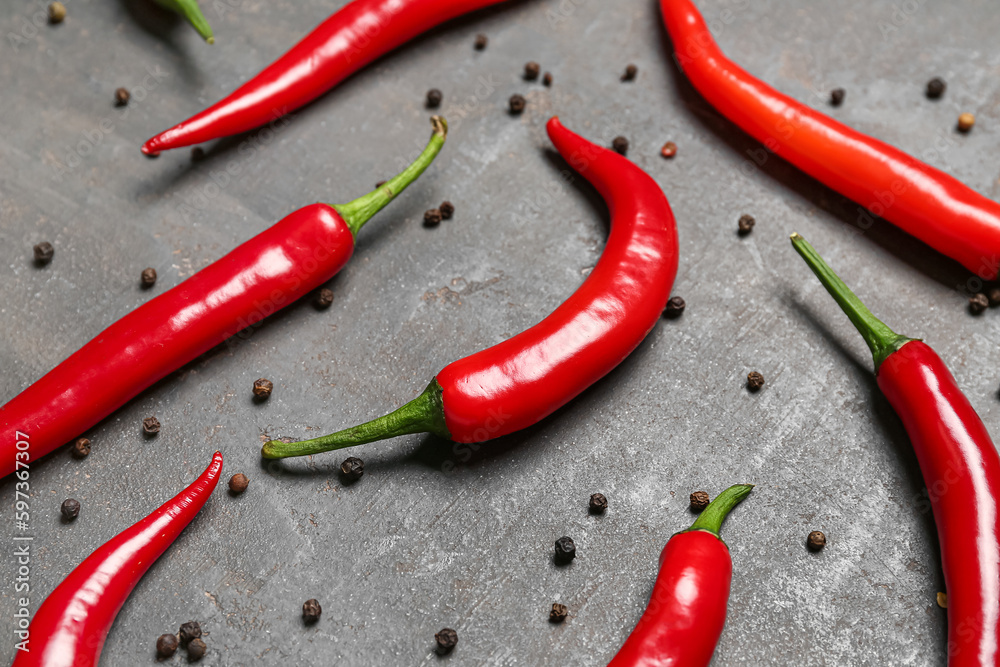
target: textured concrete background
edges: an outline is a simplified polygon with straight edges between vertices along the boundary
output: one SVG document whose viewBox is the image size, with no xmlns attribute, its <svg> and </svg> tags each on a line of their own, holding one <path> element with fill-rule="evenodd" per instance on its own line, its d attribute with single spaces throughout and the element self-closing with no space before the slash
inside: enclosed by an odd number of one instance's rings
<svg viewBox="0 0 1000 667">
<path fill-rule="evenodd" d="M 989 428 L 999 433 L 997 312 L 974 318 L 964 310 L 970 273 L 881 221 L 859 235 L 856 206 L 774 158 L 754 164 L 761 147 L 713 112 L 669 63 L 669 46 L 652 0 L 524 0 L 453 23 L 388 56 L 298 113 L 281 129 L 213 143 L 198 164 L 185 148 L 148 161 L 137 150 L 143 140 L 228 93 L 295 42 L 344 0 L 219 0 L 203 3 L 219 42 L 209 47 L 186 25 L 140 1 L 68 0 L 64 25 L 29 28 L 44 3 L 7 0 L 0 12 L 0 231 L 1 401 L 6 401 L 130 309 L 164 291 L 301 205 L 351 200 L 417 154 L 429 135 L 424 91 L 440 87 L 453 131 L 444 152 L 422 179 L 362 230 L 354 260 L 331 284 L 337 300 L 325 313 L 299 303 L 268 319 L 249 339 L 221 347 L 160 382 L 89 432 L 95 451 L 82 462 L 60 450 L 32 469 L 32 610 L 85 555 L 190 483 L 218 447 L 226 455 L 225 476 L 244 471 L 252 482 L 242 498 L 220 491 L 132 593 L 108 637 L 102 666 L 151 665 L 155 637 L 192 618 L 201 621 L 210 651 L 202 664 L 604 665 L 630 631 L 650 594 L 659 550 L 672 533 L 690 523 L 688 492 L 748 481 L 759 486 L 724 528 L 736 564 L 730 613 L 713 665 L 942 665 L 946 615 L 933 601 L 943 586 L 932 517 L 923 509 L 921 476 L 900 423 L 877 390 L 863 342 L 789 246 L 788 233 L 803 232 L 891 327 L 926 339 L 946 359 Z M 349 487 L 335 475 L 341 453 L 267 466 L 257 454 L 265 433 L 299 439 L 379 415 L 416 395 L 441 366 L 535 324 L 576 288 L 600 255 L 606 235 L 606 210 L 588 185 L 559 183 L 565 164 L 551 151 L 542 126 L 552 113 L 596 142 L 628 135 L 632 158 L 662 184 L 678 218 L 682 255 L 675 291 L 690 304 L 682 319 L 663 322 L 621 367 L 543 424 L 468 453 L 436 438 L 412 436 L 360 448 L 367 474 Z M 724 49 L 752 73 L 840 120 L 927 159 L 988 196 L 999 197 L 1000 15 L 989 1 L 841 0 L 802 7 L 789 0 L 700 0 Z M 0 660 L 13 657 L 14 557 L 0 557 Z M 576 539 L 580 557 L 566 569 L 552 565 L 552 542 L 564 533 Z M 454 219 L 431 231 L 421 225 L 422 212 L 448 198 L 458 207 Z M 459 630 L 459 647 L 446 659 L 432 655 L 433 633 L 445 625 Z M 555 75 L 552 89 L 517 78 L 529 58 Z M 7 539 L 14 537 L 13 482 L 0 482 Z M 261 375 L 275 381 L 275 395 L 263 405 L 251 401 L 251 383 Z M 51 266 L 34 268 L 30 248 L 45 239 L 57 247 Z M 318 625 L 303 627 L 300 604 L 315 596 L 325 609 Z M 827 532 L 830 545 L 818 556 L 804 550 L 804 537 L 813 528 Z M 949 81 L 943 100 L 926 101 L 922 86 L 935 74 Z M 58 504 L 70 496 L 84 505 L 76 523 L 62 524 Z M 587 516 L 587 497 L 598 490 L 610 498 L 606 516 Z M 952 130 L 959 111 L 974 111 L 979 123 L 968 137 Z M 154 413 L 164 425 L 156 440 L 143 439 L 139 421 Z M 565 625 L 549 626 L 546 610 L 557 600 L 571 609 Z M 522 118 L 505 114 L 506 99 L 517 91 L 529 98 Z M 736 219 L 747 212 L 759 220 L 750 238 L 736 236 Z M 146 265 L 159 270 L 158 286 L 143 293 L 137 279 Z M 768 382 L 758 395 L 744 390 L 745 375 L 756 368 Z M 124 111 L 111 105 L 116 87 L 131 88 L 134 100 Z M 842 108 L 827 108 L 828 90 L 839 85 L 848 91 Z M 635 83 L 618 82 L 628 61 L 640 66 Z M 657 155 L 666 139 L 680 146 L 672 162 Z M 471 49 L 478 31 L 491 37 L 486 52 Z M 241 173 L 225 179 L 230 160 Z"/>
</svg>

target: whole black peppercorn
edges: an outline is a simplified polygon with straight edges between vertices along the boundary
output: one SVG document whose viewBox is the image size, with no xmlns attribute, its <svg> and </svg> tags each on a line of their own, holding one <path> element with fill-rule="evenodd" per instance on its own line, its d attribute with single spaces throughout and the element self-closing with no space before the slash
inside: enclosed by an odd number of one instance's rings
<svg viewBox="0 0 1000 667">
<path fill-rule="evenodd" d="M 488 43 L 488 37 L 484 34 L 477 34 L 475 38 L 474 45 L 475 50 L 483 50 L 487 47 Z"/>
<path fill-rule="evenodd" d="M 830 104 L 835 107 L 839 106 L 843 103 L 846 93 L 843 88 L 836 88 L 831 91 L 830 96 Z"/>
<path fill-rule="evenodd" d="M 627 138 L 623 136 L 618 136 L 613 139 L 612 144 L 612 149 L 624 156 L 627 152 L 629 147 L 629 142 Z"/>
<path fill-rule="evenodd" d="M 54 248 L 50 242 L 43 242 L 33 246 L 34 260 L 39 265 L 44 265 L 49 263 L 53 259 L 54 253 Z"/>
<path fill-rule="evenodd" d="M 995 306 L 1000 305 L 1000 287 L 993 287 L 988 289 L 986 293 L 990 304 L 990 306 Z"/>
<path fill-rule="evenodd" d="M 261 399 L 266 399 L 273 393 L 273 384 L 269 379 L 261 378 L 254 382 L 252 390 L 255 397 Z"/>
<path fill-rule="evenodd" d="M 934 77 L 926 84 L 926 96 L 930 99 L 939 99 L 944 94 L 946 87 L 945 81 L 939 77 Z"/>
<path fill-rule="evenodd" d="M 232 476 L 229 482 L 229 488 L 232 493 L 238 495 L 244 493 L 248 487 L 249 481 L 245 475 L 241 473 L 237 473 Z"/>
<path fill-rule="evenodd" d="M 121 87 L 116 90 L 115 95 L 115 105 L 120 107 L 127 105 L 130 99 L 130 94 L 128 90 L 122 87 Z"/>
<path fill-rule="evenodd" d="M 150 267 L 145 269 L 141 272 L 140 281 L 142 287 L 147 288 L 152 287 L 156 283 L 157 277 L 157 271 L 153 268 Z"/>
<path fill-rule="evenodd" d="M 752 230 L 756 222 L 754 217 L 748 214 L 740 215 L 738 222 L 738 233 L 742 236 L 748 235 Z"/>
<path fill-rule="evenodd" d="M 761 389 L 765 382 L 764 377 L 758 371 L 751 371 L 747 377 L 747 387 L 751 392 L 755 392 Z"/>
<path fill-rule="evenodd" d="M 187 646 L 187 655 L 189 661 L 197 661 L 204 657 L 207 650 L 207 647 L 202 638 L 197 638 L 190 641 Z"/>
<path fill-rule="evenodd" d="M 826 544 L 826 537 L 824 533 L 820 531 L 811 531 L 807 538 L 807 545 L 810 550 L 814 551 L 818 551 L 824 548 Z"/>
<path fill-rule="evenodd" d="M 155 416 L 151 416 L 144 419 L 142 423 L 142 427 L 144 434 L 152 436 L 160 432 L 161 424 Z"/>
<path fill-rule="evenodd" d="M 74 443 L 71 452 L 74 457 L 80 459 L 87 457 L 91 451 L 91 443 L 88 438 L 80 437 Z"/>
<path fill-rule="evenodd" d="M 177 636 L 172 634 L 164 634 L 156 639 L 156 653 L 159 658 L 168 658 L 174 655 L 177 649 L 179 644 Z"/>
<path fill-rule="evenodd" d="M 552 607 L 549 614 L 549 621 L 553 623 L 560 623 L 564 621 L 568 614 L 568 609 L 565 605 L 558 603 L 553 603 Z"/>
<path fill-rule="evenodd" d="M 435 634 L 436 648 L 436 652 L 440 655 L 444 655 L 451 652 L 457 644 L 458 638 L 457 632 L 450 628 L 445 628 Z"/>
<path fill-rule="evenodd" d="M 324 288 L 318 291 L 315 301 L 316 308 L 324 309 L 329 307 L 333 303 L 334 297 L 333 291 L 328 288 Z"/>
<path fill-rule="evenodd" d="M 67 520 L 73 520 L 78 517 L 81 507 L 80 503 L 76 500 L 71 498 L 65 500 L 61 505 L 60 510 L 63 517 Z"/>
<path fill-rule="evenodd" d="M 576 556 L 576 547 L 574 541 L 568 535 L 555 540 L 555 561 L 559 564 L 566 564 L 573 560 Z"/>
<path fill-rule="evenodd" d="M 686 302 L 682 297 L 676 296 L 672 296 L 668 301 L 664 310 L 664 315 L 668 318 L 674 319 L 680 317 L 683 313 L 686 307 Z"/>
<path fill-rule="evenodd" d="M 553 80 L 553 76 L 550 72 L 546 72 L 543 76 L 542 81 L 543 85 L 547 87 L 551 87 Z"/>
<path fill-rule="evenodd" d="M 199 623 L 196 621 L 189 621 L 180 625 L 178 636 L 181 645 L 187 645 L 192 641 L 201 637 L 202 635 L 202 630 Z"/>
<path fill-rule="evenodd" d="M 519 114 L 523 112 L 526 106 L 526 100 L 521 94 L 513 94 L 509 100 L 509 109 L 511 114 Z"/>
<path fill-rule="evenodd" d="M 690 506 L 693 510 L 700 511 L 705 509 L 710 504 L 710 497 L 708 493 L 704 491 L 696 491 L 691 493 L 689 498 Z"/>
<path fill-rule="evenodd" d="M 447 220 L 452 218 L 455 211 L 454 205 L 449 201 L 445 201 L 440 204 L 438 209 L 440 212 L 443 220 Z"/>
<path fill-rule="evenodd" d="M 526 80 L 532 81 L 537 79 L 540 73 L 540 64 L 532 61 L 525 64 L 523 77 Z"/>
<path fill-rule="evenodd" d="M 364 463 L 362 459 L 352 456 L 344 460 L 340 467 L 341 472 L 344 478 L 349 481 L 355 481 L 361 478 L 364 473 Z"/>
<path fill-rule="evenodd" d="M 589 512 L 597 514 L 605 512 L 608 506 L 607 498 L 602 493 L 595 493 L 590 496 L 589 503 Z"/>
<path fill-rule="evenodd" d="M 437 227 L 440 223 L 443 217 L 441 211 L 437 209 L 428 209 L 424 215 L 424 226 L 430 228 Z"/>
<path fill-rule="evenodd" d="M 439 107 L 443 99 L 443 95 L 441 91 L 437 89 L 431 89 L 427 92 L 426 99 L 426 106 L 429 108 L 435 108 Z"/>
<path fill-rule="evenodd" d="M 302 611 L 303 619 L 306 624 L 311 624 L 318 621 L 322 613 L 322 608 L 316 599 L 310 599 L 303 603 Z"/>
<path fill-rule="evenodd" d="M 633 81 L 636 77 L 638 69 L 636 65 L 632 64 L 628 64 L 625 69 L 621 77 L 621 81 L 625 82 L 629 81 Z"/>
<path fill-rule="evenodd" d="M 969 299 L 969 310 L 974 314 L 978 315 L 985 311 L 989 305 L 989 299 L 984 293 L 978 293 Z"/>
</svg>

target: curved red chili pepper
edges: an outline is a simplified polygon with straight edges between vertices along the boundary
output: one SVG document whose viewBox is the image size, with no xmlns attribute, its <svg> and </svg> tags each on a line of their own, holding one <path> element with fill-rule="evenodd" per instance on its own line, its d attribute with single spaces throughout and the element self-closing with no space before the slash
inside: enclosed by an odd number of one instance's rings
<svg viewBox="0 0 1000 667">
<path fill-rule="evenodd" d="M 95 551 L 65 578 L 40 606 L 31 621 L 27 649 L 18 651 L 12 667 L 96 667 L 108 632 L 122 606 L 143 575 L 199 512 L 217 485 L 223 462 L 222 454 L 217 451 L 207 469 L 189 486 L 148 516 L 116 536 Z"/>
<path fill-rule="evenodd" d="M 967 187 L 954 178 L 893 147 L 850 128 L 782 94 L 752 76 L 728 59 L 719 49 L 703 19 L 691 0 L 660 0 L 663 18 L 672 40 L 678 64 L 705 99 L 739 127 L 764 144 L 766 148 L 828 186 L 867 208 L 859 214 L 858 222 L 866 228 L 874 222 L 870 214 L 880 216 L 986 279 L 995 277 L 1000 266 L 1000 205 Z"/>
<path fill-rule="evenodd" d="M 873 353 L 878 385 L 904 423 L 917 457 L 928 491 L 938 533 L 948 599 L 949 667 L 995 667 L 1000 661 L 1000 457 L 984 425 L 940 357 L 925 343 L 898 335 L 873 316 L 805 240 L 797 234 L 792 236 L 793 244 L 864 337 Z"/>
<path fill-rule="evenodd" d="M 654 327 L 668 300 L 678 264 L 676 225 L 666 197 L 655 181 L 626 158 L 589 142 L 565 128 L 555 117 L 547 125 L 548 134 L 561 155 L 600 191 L 611 212 L 611 232 L 601 258 L 584 283 L 569 299 L 539 324 L 495 346 L 454 362 L 439 373 L 420 397 L 391 414 L 333 435 L 297 443 L 267 442 L 262 453 L 267 458 L 282 458 L 338 449 L 408 433 L 432 432 L 459 442 L 478 442 L 502 436 L 533 424 L 557 410 L 624 360 Z"/>
<path fill-rule="evenodd" d="M 209 108 L 148 140 L 141 148 L 146 155 L 157 155 L 160 151 L 186 146 L 248 131 L 263 126 L 317 98 L 369 63 L 422 33 L 453 18 L 505 0 L 354 0 L 332 15 L 290 50 L 230 95 Z"/>
<path fill-rule="evenodd" d="M 0 477 L 14 471 L 18 430 L 30 436 L 32 458 L 39 458 L 91 427 L 147 387 L 222 342 L 315 289 L 336 274 L 353 254 L 355 236 L 361 226 L 423 172 L 442 148 L 448 127 L 442 118 L 432 118 L 435 129 L 427 148 L 413 164 L 374 192 L 344 205 L 312 204 L 293 213 L 175 287 L 124 316 L 0 409 Z"/>
<path fill-rule="evenodd" d="M 671 537 L 661 553 L 659 573 L 647 608 L 634 629 L 608 667 L 705 667 L 709 664 L 725 623 L 732 573 L 732 562 L 728 548 L 719 535 L 722 524 L 729 512 L 751 492 L 753 485 L 742 484 L 730 487 L 709 504 L 690 528 Z"/>
</svg>

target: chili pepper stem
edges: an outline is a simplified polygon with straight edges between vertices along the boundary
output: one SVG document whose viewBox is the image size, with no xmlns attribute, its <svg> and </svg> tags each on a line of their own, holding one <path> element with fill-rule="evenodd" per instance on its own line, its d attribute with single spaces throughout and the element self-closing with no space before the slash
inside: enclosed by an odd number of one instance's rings
<svg viewBox="0 0 1000 667">
<path fill-rule="evenodd" d="M 695 521 L 686 532 L 697 531 L 703 531 L 708 532 L 721 539 L 720 534 L 721 526 L 732 509 L 748 496 L 755 486 L 751 484 L 738 484 L 730 487 L 721 493 L 703 510 Z"/>
<path fill-rule="evenodd" d="M 158 4 L 175 12 L 183 16 L 209 44 L 214 44 L 214 39 L 213 32 L 206 18 L 199 7 L 196 0 L 155 0 Z"/>
<path fill-rule="evenodd" d="M 435 378 L 418 397 L 393 412 L 365 423 L 323 437 L 291 443 L 272 440 L 262 446 L 262 456 L 266 459 L 277 459 L 309 455 L 347 448 L 384 439 L 415 433 L 433 433 L 444 438 L 452 438 L 445 423 L 441 386 Z"/>
<path fill-rule="evenodd" d="M 442 116 L 431 116 L 433 131 L 428 145 L 416 160 L 400 173 L 373 191 L 346 204 L 334 205 L 333 208 L 341 215 L 352 232 L 356 236 L 361 227 L 423 173 L 435 158 L 442 148 L 447 136 L 448 126 L 447 122 Z"/>
<path fill-rule="evenodd" d="M 793 246 L 859 331 L 872 352 L 876 373 L 884 360 L 907 343 L 916 340 L 896 333 L 875 316 L 871 312 L 828 265 L 811 245 L 799 233 L 793 233 L 790 238 Z"/>
</svg>

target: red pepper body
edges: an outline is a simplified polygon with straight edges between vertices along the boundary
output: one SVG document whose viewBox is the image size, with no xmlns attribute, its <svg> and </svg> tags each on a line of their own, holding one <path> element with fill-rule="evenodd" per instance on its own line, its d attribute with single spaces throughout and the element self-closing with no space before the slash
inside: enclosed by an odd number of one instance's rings
<svg viewBox="0 0 1000 667">
<path fill-rule="evenodd" d="M 620 650 L 610 663 L 608 667 L 705 667 L 709 664 L 725 623 L 732 573 L 732 563 L 728 548 L 721 539 L 707 531 L 693 530 L 674 535 L 663 549 L 660 559 L 660 570 L 646 611 Z"/>
<path fill-rule="evenodd" d="M 314 204 L 296 211 L 177 286 L 124 316 L 0 409 L 0 477 L 15 470 L 17 430 L 29 436 L 32 460 L 39 458 L 88 429 L 150 385 L 249 326 L 298 299 L 334 276 L 353 254 L 354 236 L 339 214 L 330 205 Z"/>
<path fill-rule="evenodd" d="M 661 0 L 662 15 L 674 46 L 676 59 L 689 79 L 710 104 L 771 151 L 828 186 L 865 207 L 868 212 L 859 210 L 858 223 L 865 229 L 874 222 L 870 214 L 880 216 L 944 254 L 956 260 L 985 279 L 995 278 L 1000 264 L 1000 206 L 946 174 L 893 147 L 850 128 L 783 95 L 734 64 L 720 51 L 692 0 Z"/>
<path fill-rule="evenodd" d="M 581 287 L 554 312 L 537 325 L 497 345 L 450 364 L 435 377 L 441 386 L 446 426 L 453 440 L 460 442 L 480 442 L 522 429 L 549 415 L 614 368 L 634 350 L 656 324 L 668 299 L 678 265 L 678 245 L 675 221 L 663 191 L 652 178 L 620 154 L 594 145 L 565 128 L 556 117 L 548 121 L 548 134 L 561 155 L 603 195 L 611 213 L 611 232 L 600 260 Z"/>
<path fill-rule="evenodd" d="M 1000 457 L 983 423 L 938 355 L 922 342 L 912 340 L 887 357 L 878 370 L 878 385 L 902 420 L 915 450 L 929 495 L 939 536 L 948 600 L 948 667 L 995 667 L 1000 664 L 1000 482 Z"/>
<path fill-rule="evenodd" d="M 315 99 L 372 61 L 435 26 L 453 18 L 505 0 L 354 0 L 327 19 L 288 52 L 234 92 L 208 109 L 148 140 L 142 147 L 143 153 L 155 155 L 164 150 L 186 146 L 248 131 L 265 125 Z"/>
<path fill-rule="evenodd" d="M 96 667 L 108 632 L 124 602 L 146 571 L 171 544 L 201 509 L 217 485 L 223 462 L 221 453 L 216 452 L 210 465 L 195 482 L 147 517 L 121 533 L 95 551 L 75 569 L 66 578 L 45 600 L 33 617 L 29 629 L 29 651 L 18 651 L 12 667 Z"/>
</svg>

